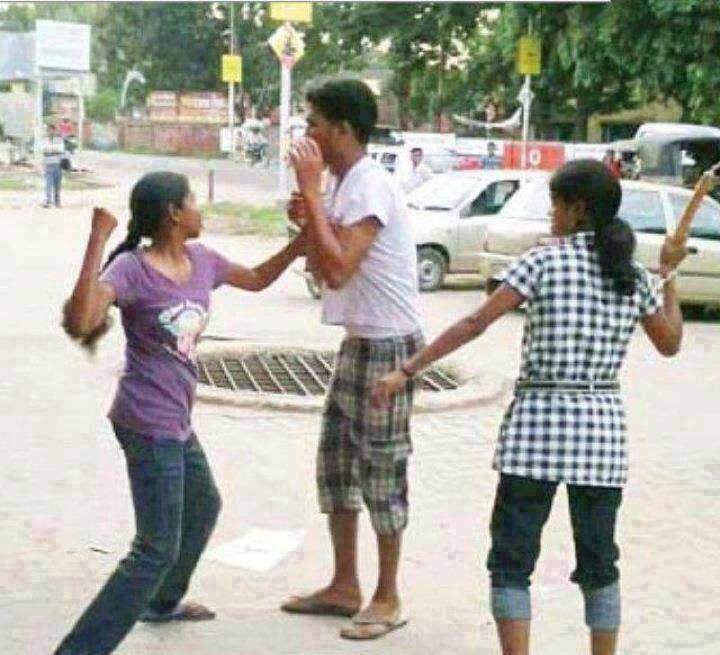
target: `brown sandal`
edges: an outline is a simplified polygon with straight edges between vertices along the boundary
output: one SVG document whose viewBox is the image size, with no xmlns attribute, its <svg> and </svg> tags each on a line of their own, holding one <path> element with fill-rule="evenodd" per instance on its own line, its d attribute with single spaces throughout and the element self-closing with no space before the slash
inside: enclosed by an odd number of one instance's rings
<svg viewBox="0 0 720 655">
<path fill-rule="evenodd" d="M 360 607 L 352 607 L 331 603 L 319 601 L 312 597 L 294 596 L 281 605 L 280 609 L 285 612 L 297 614 L 316 615 L 335 616 L 348 618 L 353 616 L 359 611 Z"/>
</svg>

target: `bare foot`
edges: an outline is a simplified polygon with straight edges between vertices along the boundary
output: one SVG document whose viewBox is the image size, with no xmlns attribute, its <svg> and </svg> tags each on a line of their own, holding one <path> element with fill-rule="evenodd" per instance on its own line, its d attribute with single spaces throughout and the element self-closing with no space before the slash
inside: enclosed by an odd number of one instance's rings
<svg viewBox="0 0 720 655">
<path fill-rule="evenodd" d="M 357 588 L 341 588 L 329 586 L 314 593 L 303 596 L 294 596 L 281 605 L 281 610 L 292 613 L 333 615 L 338 616 L 351 616 L 358 612 L 362 604 L 361 591 Z"/>
</svg>

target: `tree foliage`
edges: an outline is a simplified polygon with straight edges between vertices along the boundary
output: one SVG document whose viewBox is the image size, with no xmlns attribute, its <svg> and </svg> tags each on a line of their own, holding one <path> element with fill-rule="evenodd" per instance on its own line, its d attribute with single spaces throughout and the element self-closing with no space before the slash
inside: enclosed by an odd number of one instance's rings
<svg viewBox="0 0 720 655">
<path fill-rule="evenodd" d="M 293 70 L 294 87 L 297 99 L 307 81 L 319 75 L 360 69 L 380 71 L 397 97 L 404 124 L 433 122 L 442 113 L 478 114 L 488 96 L 497 98 L 509 114 L 514 108 L 522 80 L 515 70 L 517 40 L 531 25 L 543 42 L 543 71 L 533 82 L 535 116 L 554 114 L 575 117 L 577 137 L 581 137 L 588 114 L 630 108 L 655 99 L 675 99 L 682 107 L 685 121 L 720 122 L 720 105 L 716 98 L 720 82 L 720 68 L 715 64 L 720 44 L 720 2 L 713 0 L 616 0 L 604 4 L 554 3 L 402 3 L 356 2 L 315 3 L 313 25 L 296 27 L 305 34 L 306 53 Z M 0 13 L 3 30 L 30 30 L 37 18 L 90 22 L 93 26 L 92 61 L 101 89 L 119 90 L 129 68 L 139 69 L 148 80 L 147 89 L 224 90 L 220 75 L 220 56 L 229 51 L 229 3 L 64 2 L 9 4 Z M 235 38 L 238 51 L 243 55 L 244 88 L 256 105 L 275 106 L 279 99 L 279 65 L 266 40 L 279 24 L 269 20 L 266 2 L 236 2 L 235 6 Z"/>
</svg>

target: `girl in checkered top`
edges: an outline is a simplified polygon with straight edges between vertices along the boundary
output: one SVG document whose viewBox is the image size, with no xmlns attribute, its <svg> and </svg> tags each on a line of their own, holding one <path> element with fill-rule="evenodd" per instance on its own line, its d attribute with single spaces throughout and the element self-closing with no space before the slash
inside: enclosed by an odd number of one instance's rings
<svg viewBox="0 0 720 655">
<path fill-rule="evenodd" d="M 542 528 L 547 521 L 558 482 L 567 484 L 577 563 L 571 578 L 582 590 L 593 655 L 614 654 L 621 612 L 615 526 L 627 470 L 624 409 L 616 379 L 638 321 L 660 354 L 671 356 L 678 352 L 682 336 L 682 318 L 672 273 L 686 256 L 686 246 L 666 238 L 659 260 L 662 291 L 645 268 L 633 260 L 635 238 L 631 227 L 617 216 L 622 194 L 619 182 L 601 162 L 579 159 L 561 167 L 550 180 L 553 245 L 534 248 L 518 259 L 505 273 L 504 282 L 477 311 L 459 320 L 397 370 L 376 382 L 372 400 L 381 406 L 422 369 L 483 333 L 492 323 L 507 312 L 526 304 L 521 368 L 515 394 L 503 420 L 493 465 L 500 475 L 491 521 L 492 544 L 487 563 L 491 578 L 491 605 L 504 655 L 525 655 L 529 652 L 530 610 L 529 580 L 539 554 Z"/>
</svg>

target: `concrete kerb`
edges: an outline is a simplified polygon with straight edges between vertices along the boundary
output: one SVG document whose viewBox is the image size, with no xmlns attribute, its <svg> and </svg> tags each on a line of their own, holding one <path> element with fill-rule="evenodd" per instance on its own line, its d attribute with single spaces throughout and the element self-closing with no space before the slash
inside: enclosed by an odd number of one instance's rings
<svg viewBox="0 0 720 655">
<path fill-rule="evenodd" d="M 461 361 L 451 361 L 447 362 L 460 383 L 459 389 L 439 392 L 421 391 L 416 395 L 414 413 L 432 413 L 498 403 L 509 391 L 512 385 L 508 379 L 470 371 Z M 275 394 L 264 392 L 236 391 L 199 384 L 197 390 L 197 401 L 211 404 L 243 408 L 262 409 L 292 412 L 319 413 L 324 405 L 324 395 L 307 396 Z M 238 356 L 248 352 L 264 354 L 283 353 L 290 351 L 297 353 L 310 354 L 318 351 L 305 345 L 280 346 L 276 344 L 269 345 L 258 342 L 244 342 L 231 345 L 227 342 L 200 342 L 197 353 L 201 356 Z"/>
</svg>

